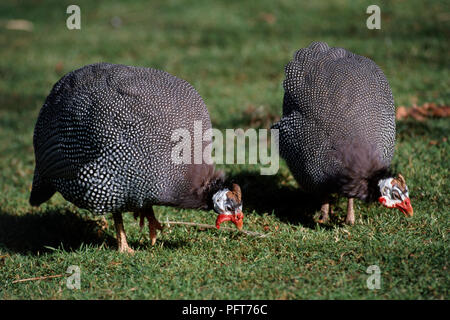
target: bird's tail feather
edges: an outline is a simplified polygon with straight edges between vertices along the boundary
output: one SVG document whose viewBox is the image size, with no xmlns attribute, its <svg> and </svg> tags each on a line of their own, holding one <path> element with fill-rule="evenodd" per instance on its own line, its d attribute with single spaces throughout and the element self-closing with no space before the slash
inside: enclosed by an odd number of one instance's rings
<svg viewBox="0 0 450 320">
<path fill-rule="evenodd" d="M 32 188 L 29 200 L 30 205 L 34 206 L 38 206 L 44 202 L 45 202 L 51 198 L 56 191 L 54 187 L 50 184 L 41 180 L 37 172 L 35 172 L 33 180 Z"/>
</svg>

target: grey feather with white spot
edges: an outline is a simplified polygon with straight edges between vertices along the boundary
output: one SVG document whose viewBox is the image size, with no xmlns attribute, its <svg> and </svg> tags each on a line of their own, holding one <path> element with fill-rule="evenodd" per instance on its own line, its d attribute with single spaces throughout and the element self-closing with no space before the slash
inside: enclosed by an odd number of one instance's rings
<svg viewBox="0 0 450 320">
<path fill-rule="evenodd" d="M 352 53 L 342 48 L 331 48 L 324 42 L 314 42 L 307 48 L 301 49 L 296 52 L 292 61 L 288 63 L 285 69 L 283 115 L 282 119 L 272 127 L 280 130 L 280 152 L 299 184 L 305 191 L 318 194 L 326 194 L 332 192 L 339 192 L 350 197 L 356 197 L 367 200 L 369 196 L 370 181 L 374 175 L 386 175 L 385 171 L 389 168 L 394 151 L 395 139 L 395 112 L 393 96 L 385 76 L 381 70 L 372 60 Z"/>
<path fill-rule="evenodd" d="M 185 164 L 176 165 L 171 159 L 172 148 L 176 142 L 171 142 L 171 135 L 174 129 L 186 129 L 193 135 L 194 121 L 201 121 L 203 132 L 211 127 L 209 113 L 201 97 L 190 84 L 163 71 L 153 69 L 101 63 L 84 67 L 69 73 L 56 83 L 40 112 L 34 132 L 34 142 L 36 166 L 30 203 L 37 205 L 47 200 L 57 190 L 66 199 L 79 207 L 88 209 L 95 213 L 132 211 L 155 204 L 179 206 L 184 199 L 192 198 L 192 191 L 199 186 L 205 187 L 215 178 L 213 165 L 202 164 L 198 167 Z M 190 199 L 190 207 L 205 207 L 205 199 L 200 191 L 197 199 Z"/>
</svg>

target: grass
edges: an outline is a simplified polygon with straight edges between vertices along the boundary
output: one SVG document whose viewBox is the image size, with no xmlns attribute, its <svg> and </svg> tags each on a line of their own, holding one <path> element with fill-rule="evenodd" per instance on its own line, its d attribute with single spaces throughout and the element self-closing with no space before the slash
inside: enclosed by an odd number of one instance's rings
<svg viewBox="0 0 450 320">
<path fill-rule="evenodd" d="M 240 183 L 243 189 L 245 228 L 271 235 L 262 239 L 226 231 L 177 226 L 165 230 L 152 248 L 146 233 L 141 233 L 131 214 L 124 214 L 129 243 L 137 250 L 133 257 L 115 252 L 115 234 L 111 217 L 107 216 L 110 227 L 105 230 L 97 218 L 67 202 L 59 194 L 37 209 L 29 207 L 28 200 L 34 166 L 32 134 L 39 110 L 53 84 L 65 73 L 87 64 L 102 61 L 159 68 L 185 79 L 194 85 L 207 103 L 214 126 L 221 129 L 253 126 L 247 111 L 257 109 L 262 120 L 281 114 L 283 69 L 295 50 L 315 40 L 321 40 L 369 57 L 382 67 L 390 82 L 397 105 L 430 102 L 449 105 L 448 6 L 445 1 L 422 2 L 418 1 L 312 1 L 301 4 L 297 1 L 172 1 L 81 1 L 82 30 L 67 31 L 65 10 L 72 1 L 2 1 L 0 5 L 0 197 L 0 299 L 449 299 L 449 293 L 449 162 L 449 119 L 429 119 L 425 122 L 403 121 L 398 123 L 396 152 L 393 165 L 406 177 L 415 211 L 414 217 L 407 219 L 399 213 L 356 201 L 356 224 L 352 227 L 344 225 L 345 199 L 335 198 L 336 214 L 328 225 L 319 225 L 313 220 L 319 206 L 297 191 L 295 182 L 283 162 L 276 176 L 260 176 L 257 166 L 226 166 L 228 175 Z M 212 224 L 215 218 L 212 212 L 156 207 L 156 215 L 161 220 L 191 221 Z M 365 26 L 367 5 L 378 3 L 382 9 L 382 30 L 368 30 Z M 66 270 L 71 264 L 81 267 L 81 290 L 71 290 L 66 287 Z M 381 272 L 381 289 L 369 290 L 366 285 L 369 265 L 379 265 Z M 5 26 L 8 19 L 25 19 L 33 22 L 33 31 L 7 30 Z M 59 274 L 65 277 L 13 284 L 13 280 Z M 112 17 L 120 17 L 122 24 L 117 29 L 111 26 Z"/>
</svg>

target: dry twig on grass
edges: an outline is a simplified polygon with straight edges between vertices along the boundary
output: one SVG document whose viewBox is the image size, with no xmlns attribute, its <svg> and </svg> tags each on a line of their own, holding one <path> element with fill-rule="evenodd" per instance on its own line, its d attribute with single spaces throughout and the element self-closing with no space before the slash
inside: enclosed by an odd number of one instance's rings
<svg viewBox="0 0 450 320">
<path fill-rule="evenodd" d="M 29 281 L 42 280 L 54 278 L 58 278 L 64 276 L 61 274 L 59 275 L 55 275 L 45 276 L 30 278 L 15 280 L 12 283 L 24 282 Z"/>
<path fill-rule="evenodd" d="M 207 224 L 196 223 L 194 222 L 173 221 L 166 221 L 164 222 L 169 228 L 171 224 L 172 225 L 181 225 L 194 226 L 202 228 L 216 229 L 216 226 Z M 269 236 L 269 234 L 263 234 L 258 232 L 245 230 L 238 230 L 234 228 L 225 227 L 221 227 L 221 230 L 232 231 L 238 231 L 245 234 L 262 238 Z"/>
</svg>

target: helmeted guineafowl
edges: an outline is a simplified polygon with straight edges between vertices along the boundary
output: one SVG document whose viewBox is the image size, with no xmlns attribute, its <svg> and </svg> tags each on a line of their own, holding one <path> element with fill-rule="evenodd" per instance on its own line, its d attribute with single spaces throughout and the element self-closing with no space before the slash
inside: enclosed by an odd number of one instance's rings
<svg viewBox="0 0 450 320">
<path fill-rule="evenodd" d="M 29 204 L 37 206 L 46 201 L 57 191 L 67 200 L 79 207 L 87 209 L 96 214 L 113 213 L 119 251 L 132 251 L 128 246 L 122 220 L 122 212 L 131 211 L 140 216 L 141 228 L 145 217 L 149 220 L 150 235 L 153 245 L 156 239 L 156 229 L 162 229 L 153 212 L 152 205 L 165 205 L 187 208 L 214 209 L 218 214 L 216 225 L 229 219 L 241 229 L 243 217 L 240 186 L 233 184 L 227 188 L 223 173 L 214 169 L 214 165 L 203 159 L 195 164 L 192 152 L 191 163 L 177 163 L 173 161 L 171 154 L 177 141 L 171 138 L 174 130 L 184 129 L 194 136 L 194 122 L 199 121 L 203 133 L 211 127 L 210 117 L 204 101 L 190 84 L 166 72 L 156 69 L 101 63 L 86 66 L 67 74 L 54 85 L 39 114 L 33 137 L 36 165 Z M 212 141 L 203 139 L 201 151 Z"/>
<path fill-rule="evenodd" d="M 324 42 L 314 42 L 309 47 L 298 50 L 285 68 L 283 118 L 271 128 L 279 129 L 279 146 L 281 154 L 301 188 L 306 192 L 314 194 L 322 201 L 322 222 L 329 219 L 329 195 L 336 192 L 348 198 L 346 223 L 354 224 L 353 197 L 368 201 L 378 200 L 386 207 L 396 207 L 409 217 L 413 212 L 404 178 L 400 175 L 394 179 L 389 170 L 394 151 L 396 130 L 394 101 L 387 79 L 381 70 L 372 60 L 352 53 L 342 48 L 331 48 Z"/>
</svg>

